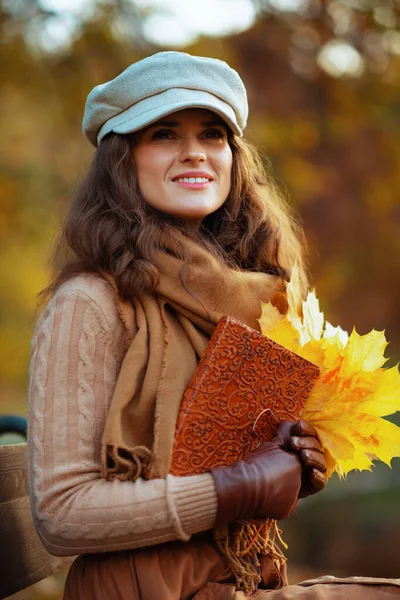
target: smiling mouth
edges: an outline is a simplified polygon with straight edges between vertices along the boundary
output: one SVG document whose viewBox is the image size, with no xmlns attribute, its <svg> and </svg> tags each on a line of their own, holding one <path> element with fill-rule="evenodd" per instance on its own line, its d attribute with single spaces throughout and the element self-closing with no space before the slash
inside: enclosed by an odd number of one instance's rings
<svg viewBox="0 0 400 600">
<path fill-rule="evenodd" d="M 175 184 L 176 183 L 179 187 L 194 190 L 202 190 L 207 188 L 211 184 L 213 180 L 207 177 L 200 176 L 198 177 L 177 177 L 172 180 Z"/>
<path fill-rule="evenodd" d="M 210 183 L 212 180 L 208 178 L 204 177 L 178 177 L 172 180 L 176 183 L 188 183 L 192 184 L 197 183 Z"/>
</svg>

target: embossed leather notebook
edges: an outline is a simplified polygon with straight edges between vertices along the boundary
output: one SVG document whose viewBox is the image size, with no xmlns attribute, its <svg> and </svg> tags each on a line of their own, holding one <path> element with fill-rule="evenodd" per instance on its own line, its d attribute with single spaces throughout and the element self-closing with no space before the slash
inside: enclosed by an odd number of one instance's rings
<svg viewBox="0 0 400 600">
<path fill-rule="evenodd" d="M 199 474 L 217 466 L 231 464 L 256 449 L 260 442 L 270 439 L 278 424 L 284 420 L 296 420 L 319 374 L 319 367 L 285 348 L 253 329 L 230 317 L 223 317 L 219 322 L 200 362 L 185 392 L 178 416 L 170 474 L 181 476 Z"/>
</svg>

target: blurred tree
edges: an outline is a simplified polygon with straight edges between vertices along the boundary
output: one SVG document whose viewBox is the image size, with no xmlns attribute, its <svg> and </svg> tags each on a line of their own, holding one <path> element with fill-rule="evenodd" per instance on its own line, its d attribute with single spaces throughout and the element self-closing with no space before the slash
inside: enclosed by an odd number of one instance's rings
<svg viewBox="0 0 400 600">
<path fill-rule="evenodd" d="M 319 292 L 331 319 L 350 329 L 354 324 L 362 334 L 372 328 L 387 328 L 393 357 L 398 358 L 400 345 L 398 321 L 399 317 L 400 284 L 399 269 L 400 233 L 399 169 L 400 165 L 398 77 L 400 73 L 400 54 L 385 54 L 385 69 L 377 69 L 375 57 L 365 51 L 360 57 L 365 61 L 365 69 L 356 76 L 333 77 L 325 71 L 319 59 L 323 42 L 332 38 L 332 20 L 326 10 L 320 18 L 300 16 L 288 20 L 274 16 L 261 18 L 253 29 L 229 40 L 235 50 L 237 65 L 245 80 L 252 108 L 248 135 L 263 148 L 271 161 L 276 175 L 285 182 L 293 203 L 303 218 L 310 242 L 310 259 Z M 384 36 L 383 28 L 364 13 L 357 25 L 357 46 L 362 48 L 365 40 L 371 38 L 371 28 L 375 27 L 376 40 Z M 299 39 L 313 41 L 309 44 L 299 45 Z"/>
<path fill-rule="evenodd" d="M 318 291 L 330 320 L 350 329 L 354 324 L 361 333 L 373 327 L 386 328 L 393 358 L 400 357 L 399 303 L 400 297 L 399 257 L 400 234 L 399 163 L 399 86 L 400 57 L 399 2 L 372 2 L 368 0 L 303 1 L 253 0 L 259 17 L 253 29 L 226 38 L 199 38 L 187 51 L 224 58 L 241 72 L 248 90 L 251 112 L 247 135 L 264 151 L 304 223 L 310 243 L 310 260 Z M 65 10 L 48 9 L 44 0 L 0 0 L 0 43 L 1 127 L 3 142 L 0 148 L 0 242 L 1 246 L 0 275 L 5 285 L 0 304 L 1 314 L 0 347 L 7 359 L 0 363 L 0 374 L 5 382 L 4 398 L 24 397 L 34 297 L 49 275 L 46 263 L 58 218 L 90 159 L 91 149 L 79 132 L 86 93 L 96 84 L 111 78 L 132 62 L 160 49 L 149 43 L 143 34 L 145 21 L 161 7 L 154 2 L 95 0 L 84 14 L 66 17 Z M 56 20 L 67 20 L 70 34 L 58 45 L 48 45 L 49 30 L 57 33 Z"/>
</svg>

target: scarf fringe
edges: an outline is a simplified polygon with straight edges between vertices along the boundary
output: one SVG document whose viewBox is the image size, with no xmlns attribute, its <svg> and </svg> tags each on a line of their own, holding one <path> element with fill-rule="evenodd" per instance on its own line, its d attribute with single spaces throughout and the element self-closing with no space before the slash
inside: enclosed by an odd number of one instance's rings
<svg viewBox="0 0 400 600">
<path fill-rule="evenodd" d="M 282 551 L 276 544 L 275 537 L 287 549 L 286 544 L 282 541 L 281 534 L 275 519 L 269 519 L 264 522 L 251 522 L 237 521 L 222 528 L 213 530 L 213 537 L 217 548 L 227 562 L 236 580 L 236 587 L 248 596 L 257 590 L 258 585 L 262 579 L 260 572 L 261 568 L 259 556 L 269 556 L 274 564 L 279 579 L 278 588 L 283 587 L 283 579 L 281 573 L 281 569 L 287 560 Z"/>
<path fill-rule="evenodd" d="M 135 481 L 141 477 L 147 479 L 153 460 L 153 455 L 151 451 L 144 446 L 137 446 L 131 449 L 125 449 L 121 448 L 116 445 L 103 445 L 102 450 L 102 477 L 109 480 L 117 479 L 121 481 Z"/>
</svg>

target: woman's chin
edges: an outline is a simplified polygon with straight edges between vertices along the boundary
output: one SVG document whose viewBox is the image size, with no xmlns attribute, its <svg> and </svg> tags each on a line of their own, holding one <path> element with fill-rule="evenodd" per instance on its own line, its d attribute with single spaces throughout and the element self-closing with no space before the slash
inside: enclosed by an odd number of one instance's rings
<svg viewBox="0 0 400 600">
<path fill-rule="evenodd" d="M 211 204 L 205 204 L 201 206 L 189 206 L 184 208 L 181 206 L 175 210 L 170 208 L 164 212 L 179 219 L 190 222 L 191 221 L 200 222 L 219 208 L 221 204 L 213 203 Z"/>
</svg>

